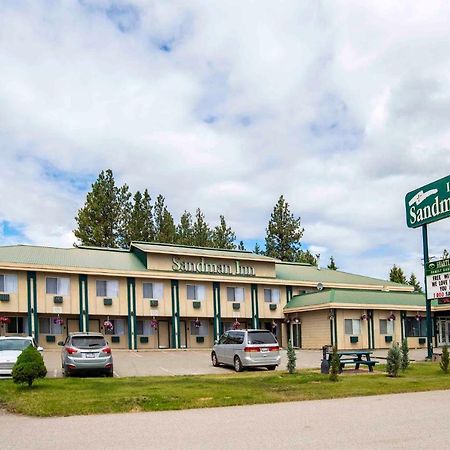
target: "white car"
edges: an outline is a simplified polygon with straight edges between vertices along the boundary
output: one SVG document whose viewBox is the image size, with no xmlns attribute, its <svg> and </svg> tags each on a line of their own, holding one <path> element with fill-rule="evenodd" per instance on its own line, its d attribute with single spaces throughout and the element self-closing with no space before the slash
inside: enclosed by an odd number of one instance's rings
<svg viewBox="0 0 450 450">
<path fill-rule="evenodd" d="M 2 336 L 4 337 L 0 337 L 0 376 L 11 376 L 13 367 L 18 357 L 25 348 L 31 345 L 35 347 L 38 351 L 43 352 L 43 347 L 38 347 L 33 337 L 25 337 L 13 336 L 9 337 Z"/>
</svg>

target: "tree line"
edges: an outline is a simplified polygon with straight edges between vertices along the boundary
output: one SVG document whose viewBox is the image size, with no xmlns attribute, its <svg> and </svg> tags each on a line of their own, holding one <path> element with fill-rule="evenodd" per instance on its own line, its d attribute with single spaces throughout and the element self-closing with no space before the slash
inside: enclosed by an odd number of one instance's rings
<svg viewBox="0 0 450 450">
<path fill-rule="evenodd" d="M 236 244 L 236 233 L 228 226 L 224 215 L 219 215 L 219 225 L 210 227 L 201 209 L 197 208 L 194 214 L 185 210 L 177 224 L 170 212 L 162 195 L 158 195 L 153 203 L 148 189 L 132 193 L 127 184 L 120 186 L 116 184 L 112 170 L 108 169 L 101 172 L 88 193 L 83 207 L 79 209 L 75 218 L 77 226 L 73 233 L 81 245 L 115 248 L 128 248 L 132 241 L 155 242 L 193 246 L 245 250 L 243 240 Z M 263 250 L 257 242 L 253 251 L 259 254 L 277 258 L 283 261 L 307 263 L 317 266 L 319 255 L 301 248 L 301 241 L 304 232 L 300 217 L 295 217 L 282 194 L 274 207 L 266 229 L 265 246 Z M 328 268 L 334 271 L 338 268 L 332 256 Z"/>
</svg>

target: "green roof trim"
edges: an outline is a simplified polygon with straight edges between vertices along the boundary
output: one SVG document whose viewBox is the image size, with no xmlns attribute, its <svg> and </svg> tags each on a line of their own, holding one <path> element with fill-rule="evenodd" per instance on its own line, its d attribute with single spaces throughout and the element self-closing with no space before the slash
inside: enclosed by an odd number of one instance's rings
<svg viewBox="0 0 450 450">
<path fill-rule="evenodd" d="M 355 285 L 382 286 L 395 286 L 399 288 L 407 285 L 395 283 L 389 281 L 361 275 L 353 274 L 337 270 L 332 270 L 324 268 L 319 269 L 315 266 L 302 264 L 296 264 L 280 262 L 276 262 L 276 278 L 285 280 L 300 281 L 315 283 L 331 283 Z M 407 288 L 412 288 L 408 284 Z"/>
<path fill-rule="evenodd" d="M 116 249 L 95 248 L 85 247 L 63 248 L 45 247 L 25 245 L 8 246 L 0 247 L 0 262 L 19 264 L 42 266 L 58 266 L 70 268 L 80 268 L 122 271 L 147 271 L 146 266 L 144 266 L 137 256 L 130 252 Z"/>
<path fill-rule="evenodd" d="M 331 308 L 333 304 L 353 304 L 358 305 L 362 304 L 373 305 L 397 305 L 401 307 L 408 307 L 425 306 L 425 295 L 416 293 L 402 292 L 394 292 L 345 289 L 332 289 L 318 292 L 294 296 L 285 306 L 284 311 L 289 312 L 289 309 L 295 309 L 323 305 L 329 305 Z"/>
</svg>

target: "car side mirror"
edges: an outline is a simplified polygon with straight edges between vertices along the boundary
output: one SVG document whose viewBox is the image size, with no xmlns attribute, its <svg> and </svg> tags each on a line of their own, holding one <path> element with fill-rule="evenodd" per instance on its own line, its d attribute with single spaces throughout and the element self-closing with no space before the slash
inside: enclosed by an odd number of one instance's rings
<svg viewBox="0 0 450 450">
<path fill-rule="evenodd" d="M 39 346 L 37 347 L 37 351 L 41 352 L 45 349 L 43 347 Z"/>
<path fill-rule="evenodd" d="M 64 346 L 64 342 L 62 341 L 58 341 L 57 345 L 60 346 Z"/>
</svg>

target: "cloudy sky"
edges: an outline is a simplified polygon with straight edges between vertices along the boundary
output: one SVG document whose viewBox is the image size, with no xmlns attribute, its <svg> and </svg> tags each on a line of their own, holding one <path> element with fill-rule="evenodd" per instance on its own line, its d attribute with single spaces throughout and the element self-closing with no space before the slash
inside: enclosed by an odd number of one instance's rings
<svg viewBox="0 0 450 450">
<path fill-rule="evenodd" d="M 283 193 L 305 228 L 303 245 L 321 253 L 324 265 L 333 254 L 341 269 L 385 278 L 394 262 L 409 272 L 421 270 L 421 232 L 405 226 L 404 194 L 411 190 L 450 173 L 450 3 L 445 1 L 320 1 L 211 1 L 3 0 L 0 4 L 0 152 L 3 170 L 0 179 L 0 244 L 21 243 L 63 246 L 73 245 L 74 216 L 101 169 L 112 168 L 119 183 L 128 183 L 132 190 L 148 188 L 155 195 L 162 192 L 177 220 L 184 209 L 202 208 L 212 225 L 222 213 L 248 246 L 264 238 L 268 217 L 279 195 Z M 450 219 L 430 226 L 431 255 L 439 255 L 449 244 Z"/>
</svg>

